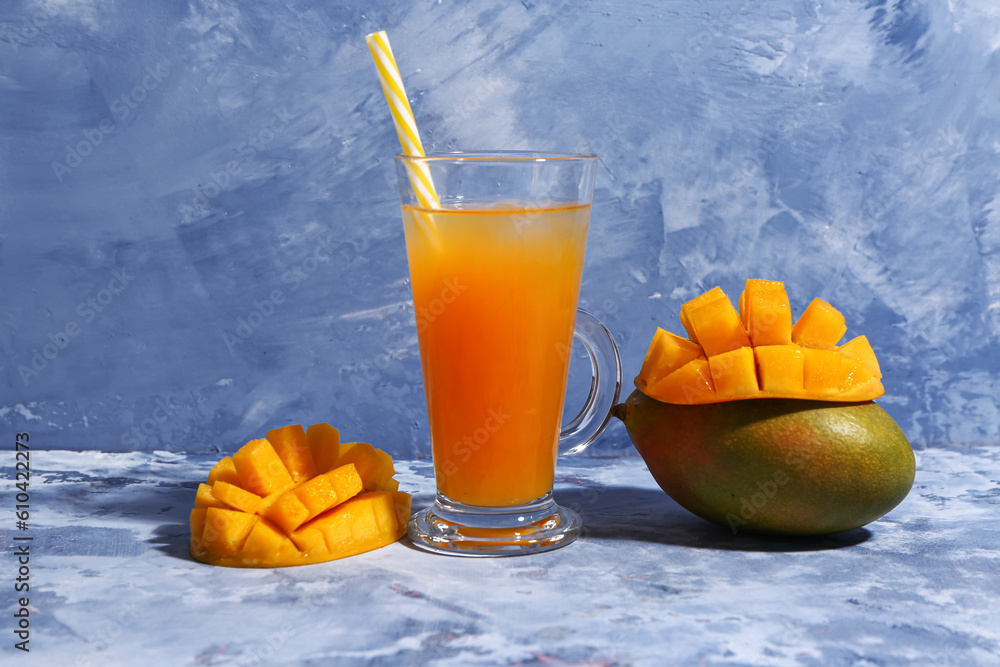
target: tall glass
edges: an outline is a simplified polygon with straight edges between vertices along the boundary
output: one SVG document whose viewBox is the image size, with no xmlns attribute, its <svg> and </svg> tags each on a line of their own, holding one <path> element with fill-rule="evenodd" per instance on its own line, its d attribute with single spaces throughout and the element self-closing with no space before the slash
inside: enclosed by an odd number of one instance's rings
<svg viewBox="0 0 1000 667">
<path fill-rule="evenodd" d="M 614 340 L 595 318 L 577 309 L 597 159 L 591 155 L 508 152 L 486 153 L 453 153 L 424 157 L 396 156 L 396 161 L 438 495 L 433 505 L 413 515 L 407 530 L 415 545 L 434 551 L 464 555 L 511 555 L 549 550 L 570 543 L 581 531 L 579 515 L 556 504 L 552 496 L 555 464 L 560 442 L 579 452 L 602 432 L 620 388 L 621 372 Z M 573 335 L 577 335 L 590 355 L 594 376 L 587 406 L 559 436 Z M 414 187 L 429 179 L 440 208 L 420 208 Z"/>
</svg>

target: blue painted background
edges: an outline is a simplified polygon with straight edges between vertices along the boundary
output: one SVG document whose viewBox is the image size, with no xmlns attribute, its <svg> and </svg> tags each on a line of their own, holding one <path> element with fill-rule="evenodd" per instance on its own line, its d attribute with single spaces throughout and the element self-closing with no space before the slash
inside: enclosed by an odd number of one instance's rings
<svg viewBox="0 0 1000 667">
<path fill-rule="evenodd" d="M 993 0 L 940 2 L 826 0 L 636 2 L 277 2 L 44 0 L 0 4 L 0 346 L 3 362 L 0 419 L 6 433 L 28 429 L 36 448 L 228 450 L 280 423 L 330 421 L 349 439 L 369 440 L 399 456 L 429 453 L 415 329 L 391 157 L 399 149 L 363 34 L 388 29 L 428 151 L 458 148 L 527 148 L 597 152 L 601 160 L 581 303 L 605 320 L 620 343 L 628 380 L 636 373 L 656 324 L 679 332 L 679 304 L 716 284 L 735 297 L 748 277 L 784 279 L 797 314 L 816 295 L 843 310 L 851 336 L 865 332 L 881 357 L 887 391 L 882 401 L 919 447 L 997 442 L 1000 425 L 1000 160 L 1000 11 Z M 594 449 L 605 454 L 629 450 L 624 430 L 616 424 Z"/>
</svg>

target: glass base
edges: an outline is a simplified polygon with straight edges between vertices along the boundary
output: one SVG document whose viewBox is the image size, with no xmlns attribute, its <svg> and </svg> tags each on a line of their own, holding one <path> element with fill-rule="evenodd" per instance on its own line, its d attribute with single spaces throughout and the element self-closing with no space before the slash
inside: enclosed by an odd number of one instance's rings
<svg viewBox="0 0 1000 667">
<path fill-rule="evenodd" d="M 549 551 L 569 544 L 579 536 L 582 528 L 582 522 L 577 512 L 556 505 L 551 492 L 528 504 L 497 508 L 463 505 L 438 494 L 433 505 L 414 514 L 408 522 L 408 534 L 415 546 L 436 553 L 473 557 L 515 556 Z"/>
</svg>

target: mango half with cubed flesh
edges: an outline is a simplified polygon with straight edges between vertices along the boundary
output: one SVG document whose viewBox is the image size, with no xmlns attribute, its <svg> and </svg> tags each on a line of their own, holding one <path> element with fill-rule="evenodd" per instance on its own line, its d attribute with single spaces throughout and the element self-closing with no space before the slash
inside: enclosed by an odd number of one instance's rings
<svg viewBox="0 0 1000 667">
<path fill-rule="evenodd" d="M 251 440 L 231 457 L 224 457 L 210 470 L 207 482 L 199 485 L 190 519 L 192 557 L 208 564 L 233 567 L 279 567 L 323 562 L 369 551 L 397 541 L 405 532 L 410 512 L 411 495 L 399 491 L 391 456 L 367 443 L 340 443 L 338 430 L 326 423 L 303 428 L 298 424 L 268 431 L 266 439 Z"/>
<path fill-rule="evenodd" d="M 824 534 L 854 529 L 879 518 L 901 502 L 913 485 L 915 458 L 905 434 L 886 412 L 870 400 L 882 395 L 881 375 L 874 351 L 863 336 L 837 346 L 846 331 L 843 316 L 823 300 L 815 299 L 794 325 L 783 283 L 751 279 L 739 300 L 737 311 L 718 287 L 682 305 L 680 317 L 687 339 L 658 329 L 635 383 L 639 389 L 614 409 L 659 486 L 680 505 L 705 519 L 737 531 L 802 535 Z"/>
<path fill-rule="evenodd" d="M 846 330 L 845 320 L 839 311 L 820 299 L 815 299 L 793 325 L 789 301 L 784 286 L 780 281 L 748 280 L 736 309 L 718 286 L 681 306 L 680 320 L 689 337 L 683 338 L 660 328 L 655 334 L 635 383 L 636 387 L 651 398 L 674 404 L 701 404 L 757 398 L 792 398 L 847 402 L 872 400 L 884 394 L 878 360 L 866 337 L 860 336 L 838 346 Z"/>
</svg>

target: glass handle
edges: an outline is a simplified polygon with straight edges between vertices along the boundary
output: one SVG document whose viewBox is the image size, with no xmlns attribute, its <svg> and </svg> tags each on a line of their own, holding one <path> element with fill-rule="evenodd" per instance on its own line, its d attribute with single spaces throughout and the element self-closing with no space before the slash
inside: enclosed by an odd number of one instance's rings
<svg viewBox="0 0 1000 667">
<path fill-rule="evenodd" d="M 566 455 L 577 454 L 585 450 L 606 428 L 612 418 L 611 409 L 619 399 L 622 381 L 622 369 L 618 348 L 610 332 L 598 319 L 583 309 L 578 309 L 574 336 L 582 343 L 590 358 L 592 371 L 590 392 L 581 412 L 562 428 L 560 435 L 560 445 L 568 448 Z"/>
</svg>

